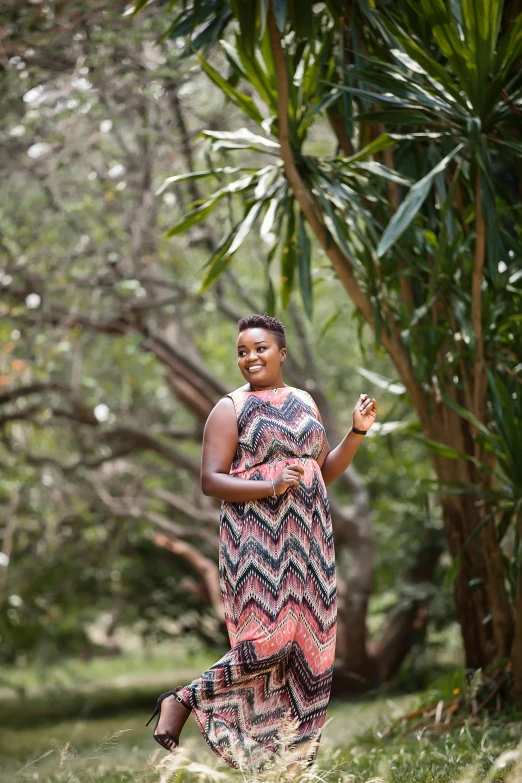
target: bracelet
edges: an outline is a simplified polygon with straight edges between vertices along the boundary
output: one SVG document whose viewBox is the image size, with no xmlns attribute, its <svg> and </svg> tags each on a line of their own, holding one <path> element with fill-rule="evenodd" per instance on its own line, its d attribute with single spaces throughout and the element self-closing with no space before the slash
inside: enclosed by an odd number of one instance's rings
<svg viewBox="0 0 522 783">
<path fill-rule="evenodd" d="M 365 435 L 368 432 L 366 431 L 360 430 L 352 426 L 351 429 L 351 430 L 357 434 Z"/>
<path fill-rule="evenodd" d="M 273 479 L 271 479 L 273 489 L 273 493 L 272 497 L 277 498 L 278 496 L 275 490 L 275 487 Z"/>
</svg>

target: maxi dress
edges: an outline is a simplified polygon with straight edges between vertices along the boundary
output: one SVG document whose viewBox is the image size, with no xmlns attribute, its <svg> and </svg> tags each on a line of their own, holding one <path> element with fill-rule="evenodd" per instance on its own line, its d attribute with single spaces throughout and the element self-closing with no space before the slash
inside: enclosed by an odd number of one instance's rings
<svg viewBox="0 0 522 783">
<path fill-rule="evenodd" d="M 287 386 L 273 390 L 250 391 L 241 389 L 224 396 L 232 398 L 238 423 L 238 447 L 229 475 L 252 480 L 271 480 L 286 464 L 299 463 L 305 468 L 299 487 L 289 487 L 282 495 L 245 502 L 222 501 L 220 520 L 219 577 L 231 650 L 198 678 L 177 691 L 177 699 L 190 706 L 207 744 L 229 766 L 240 769 L 260 769 L 273 753 L 288 752 L 291 758 L 310 767 L 316 757 L 330 696 L 334 662 L 337 621 L 336 567 L 329 501 L 318 460 L 326 438 L 314 399 L 304 390 Z M 293 727 L 290 741 L 280 734 L 284 720 Z"/>
</svg>

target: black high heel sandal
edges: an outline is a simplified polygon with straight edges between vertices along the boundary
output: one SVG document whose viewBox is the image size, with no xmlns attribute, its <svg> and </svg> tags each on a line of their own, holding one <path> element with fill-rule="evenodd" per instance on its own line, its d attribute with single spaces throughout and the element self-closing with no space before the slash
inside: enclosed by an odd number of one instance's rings
<svg viewBox="0 0 522 783">
<path fill-rule="evenodd" d="M 158 719 L 155 726 L 153 734 L 154 739 L 165 749 L 170 752 L 179 747 L 179 737 L 177 738 L 167 733 L 157 735 L 155 732 L 161 717 L 161 705 L 164 699 L 172 695 L 187 709 L 191 709 L 185 703 L 177 694 L 177 689 L 159 695 L 155 709 L 153 713 L 145 725 L 148 726 L 156 715 L 158 715 Z M 164 740 L 169 740 L 174 743 L 174 747 L 172 748 L 167 745 Z"/>
</svg>

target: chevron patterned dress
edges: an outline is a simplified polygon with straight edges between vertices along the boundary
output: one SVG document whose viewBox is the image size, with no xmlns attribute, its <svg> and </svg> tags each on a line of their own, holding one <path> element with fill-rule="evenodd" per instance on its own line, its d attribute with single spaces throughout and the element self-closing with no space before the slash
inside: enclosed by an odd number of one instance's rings
<svg viewBox="0 0 522 783">
<path fill-rule="evenodd" d="M 178 690 L 178 699 L 190 705 L 198 725 L 209 747 L 230 766 L 239 769 L 262 769 L 266 760 L 284 749 L 295 760 L 309 766 L 315 760 L 328 706 L 333 673 L 337 620 L 336 572 L 331 517 L 326 489 L 317 460 L 325 443 L 325 433 L 313 398 L 306 391 L 288 386 L 274 390 L 250 391 L 240 389 L 230 394 L 236 412 L 239 436 L 237 451 L 229 474 L 245 479 L 270 480 L 286 465 L 298 462 L 305 468 L 299 487 L 290 487 L 281 495 L 242 503 L 222 501 L 220 524 L 219 577 L 231 650 L 192 683 Z M 281 734 L 283 724 L 291 730 Z"/>
</svg>

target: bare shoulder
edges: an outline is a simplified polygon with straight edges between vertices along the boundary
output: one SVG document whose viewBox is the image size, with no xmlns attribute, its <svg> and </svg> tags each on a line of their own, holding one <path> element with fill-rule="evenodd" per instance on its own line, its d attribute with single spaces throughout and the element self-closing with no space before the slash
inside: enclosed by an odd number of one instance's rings
<svg viewBox="0 0 522 783">
<path fill-rule="evenodd" d="M 211 411 L 207 419 L 205 426 L 205 438 L 220 439 L 231 437 L 237 437 L 238 429 L 234 401 L 229 397 L 223 396 L 216 404 Z"/>
<path fill-rule="evenodd" d="M 225 395 L 218 400 L 211 412 L 208 418 L 217 419 L 230 418 L 235 417 L 235 407 L 233 398 L 229 395 Z"/>
</svg>

